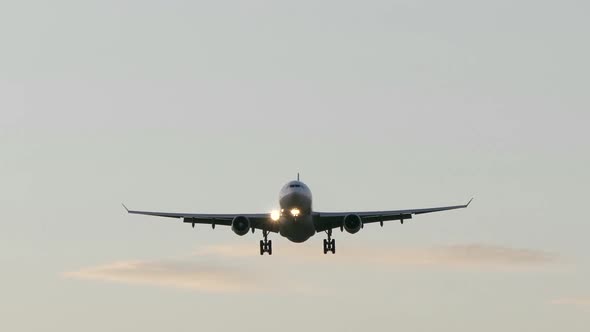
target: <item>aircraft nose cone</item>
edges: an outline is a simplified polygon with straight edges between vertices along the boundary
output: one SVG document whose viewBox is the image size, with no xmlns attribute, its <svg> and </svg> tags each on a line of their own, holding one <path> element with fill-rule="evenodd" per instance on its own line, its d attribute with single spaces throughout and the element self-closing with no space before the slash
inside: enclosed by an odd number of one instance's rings
<svg viewBox="0 0 590 332">
<path fill-rule="evenodd" d="M 309 209 L 311 204 L 311 200 L 308 196 L 303 193 L 297 192 L 292 192 L 282 197 L 280 201 L 281 206 L 285 208 L 291 208 L 291 207 L 300 209 L 302 211 Z"/>
</svg>

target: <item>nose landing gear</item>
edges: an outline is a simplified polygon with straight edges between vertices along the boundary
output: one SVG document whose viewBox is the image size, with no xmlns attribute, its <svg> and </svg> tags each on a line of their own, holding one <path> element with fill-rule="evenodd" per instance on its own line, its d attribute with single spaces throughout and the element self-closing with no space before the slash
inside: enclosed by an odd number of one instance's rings
<svg viewBox="0 0 590 332">
<path fill-rule="evenodd" d="M 330 230 L 327 230 L 326 233 L 328 235 L 328 239 L 324 239 L 323 242 L 324 255 L 325 254 L 327 254 L 327 252 L 332 252 L 332 254 L 335 254 L 336 249 L 335 244 L 335 239 L 331 239 L 332 232 L 331 228 Z"/>
<path fill-rule="evenodd" d="M 263 231 L 264 240 L 260 240 L 260 255 L 263 255 L 265 252 L 269 254 L 270 255 L 272 255 L 272 240 L 268 240 L 267 237 L 269 232 L 264 230 Z"/>
</svg>

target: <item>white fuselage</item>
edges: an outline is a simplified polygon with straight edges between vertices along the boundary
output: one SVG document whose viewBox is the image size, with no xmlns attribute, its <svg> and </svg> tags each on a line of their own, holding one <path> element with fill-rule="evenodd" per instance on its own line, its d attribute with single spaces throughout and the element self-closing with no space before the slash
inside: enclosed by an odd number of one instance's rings
<svg viewBox="0 0 590 332">
<path fill-rule="evenodd" d="M 303 182 L 297 181 L 291 181 L 282 188 L 279 195 L 279 202 L 281 210 L 281 216 L 279 220 L 279 225 L 280 234 L 293 242 L 304 242 L 316 233 L 312 215 L 312 195 L 310 190 Z"/>
</svg>

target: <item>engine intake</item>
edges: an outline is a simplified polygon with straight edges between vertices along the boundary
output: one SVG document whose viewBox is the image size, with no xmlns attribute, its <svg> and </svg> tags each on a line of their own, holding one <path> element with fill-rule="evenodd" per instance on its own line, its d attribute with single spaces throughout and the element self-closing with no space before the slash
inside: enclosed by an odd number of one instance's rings
<svg viewBox="0 0 590 332">
<path fill-rule="evenodd" d="M 242 236 L 246 234 L 247 234 L 251 227 L 251 226 L 250 222 L 248 218 L 244 216 L 236 216 L 232 221 L 232 231 L 238 235 Z"/>
<path fill-rule="evenodd" d="M 343 221 L 343 226 L 346 231 L 352 234 L 356 233 L 361 229 L 362 225 L 362 220 L 360 216 L 355 214 L 351 214 L 346 216 Z"/>
</svg>

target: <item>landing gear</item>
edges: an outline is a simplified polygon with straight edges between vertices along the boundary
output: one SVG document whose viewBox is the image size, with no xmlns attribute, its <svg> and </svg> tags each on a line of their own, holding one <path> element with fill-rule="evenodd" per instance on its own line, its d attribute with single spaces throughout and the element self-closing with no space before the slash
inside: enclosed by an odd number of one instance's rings
<svg viewBox="0 0 590 332">
<path fill-rule="evenodd" d="M 265 252 L 269 254 L 270 255 L 272 255 L 272 240 L 268 240 L 267 237 L 269 232 L 263 230 L 263 232 L 264 240 L 260 240 L 260 255 L 263 255 Z"/>
<path fill-rule="evenodd" d="M 324 255 L 325 254 L 327 254 L 327 252 L 332 252 L 332 254 L 335 254 L 336 250 L 335 243 L 335 239 L 331 239 L 332 232 L 331 228 L 330 230 L 327 230 L 326 233 L 328 235 L 328 239 L 324 239 L 323 242 Z"/>
</svg>

